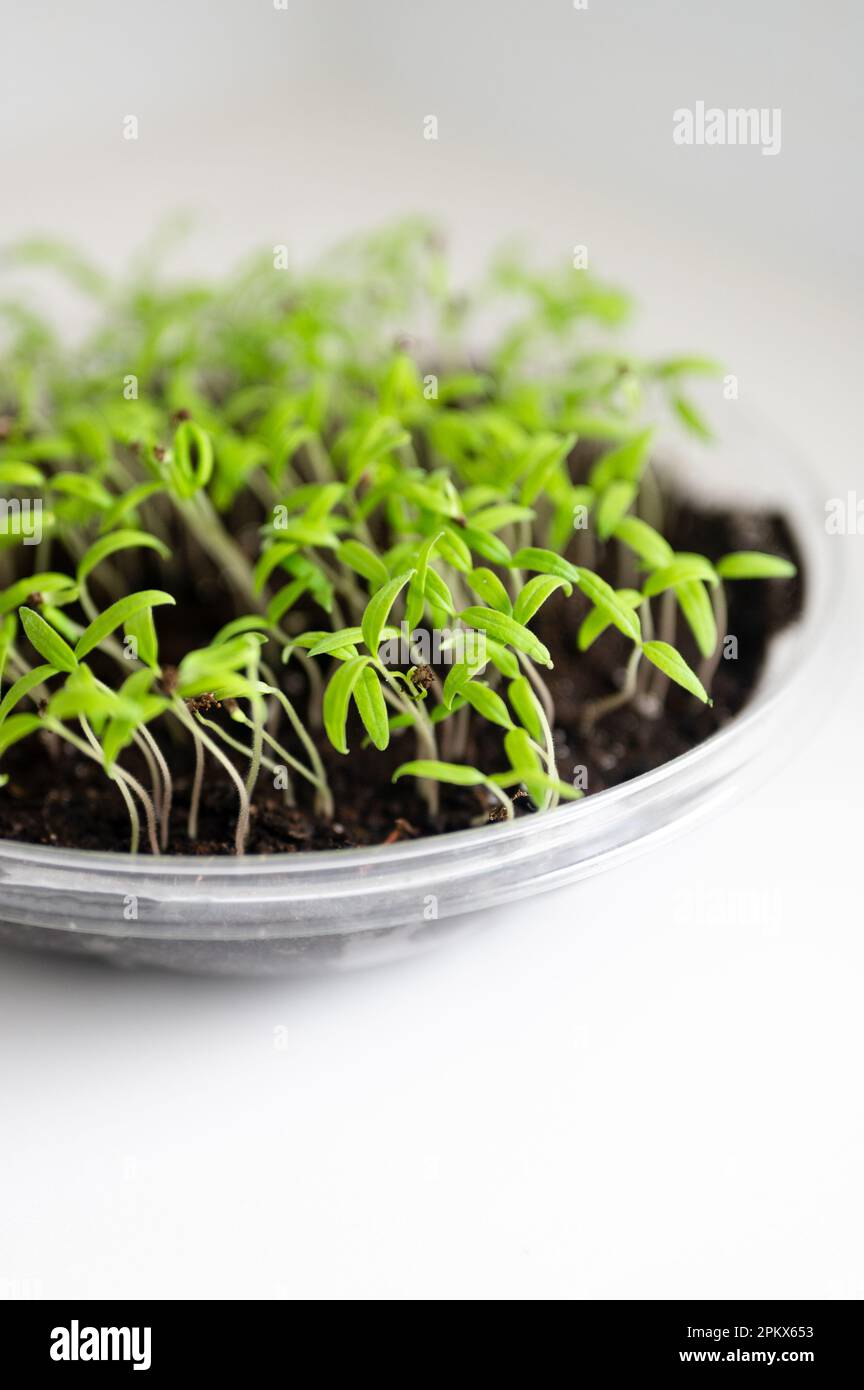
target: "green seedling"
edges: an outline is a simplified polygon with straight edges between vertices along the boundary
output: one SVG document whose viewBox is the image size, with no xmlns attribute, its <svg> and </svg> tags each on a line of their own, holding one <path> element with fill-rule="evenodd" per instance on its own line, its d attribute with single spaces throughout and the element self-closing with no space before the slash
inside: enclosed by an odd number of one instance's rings
<svg viewBox="0 0 864 1390">
<path fill-rule="evenodd" d="M 664 502 L 654 455 L 660 411 L 667 408 L 700 441 L 712 433 L 689 394 L 688 379 L 717 373 L 717 365 L 697 356 L 646 361 L 624 350 L 612 335 L 629 314 L 627 296 L 582 270 L 542 275 L 513 253 L 499 257 L 478 290 L 454 297 L 435 228 L 415 220 L 347 245 L 321 265 L 301 273 L 263 256 L 218 285 L 162 283 L 153 267 L 114 287 L 79 255 L 36 241 L 12 253 L 32 265 L 49 263 L 93 300 L 99 321 L 91 339 L 69 350 L 27 305 L 5 303 L 0 405 L 0 758 L 28 738 L 49 758 L 63 741 L 103 769 L 129 812 L 130 848 L 163 852 L 171 844 L 175 752 L 185 742 L 194 768 L 186 832 L 194 843 L 214 766 L 236 791 L 235 851 L 244 852 L 261 775 L 278 778 L 289 803 L 302 793 L 322 817 L 339 817 L 326 769 L 364 746 L 384 758 L 397 738 L 415 747 L 393 776 L 415 777 L 433 819 L 442 784 L 479 788 L 504 819 L 528 804 L 544 811 L 578 794 L 558 775 L 550 605 L 573 605 L 578 653 L 623 638 L 626 654 L 620 687 L 580 711 L 585 734 L 610 711 L 673 683 L 707 703 L 726 627 L 725 584 L 794 574 L 789 560 L 749 552 L 711 558 L 675 552 L 663 533 Z M 494 306 L 504 324 L 479 373 L 470 359 L 475 317 Z M 696 642 L 703 663 L 695 673 L 679 651 L 679 617 Z M 38 505 L 41 536 L 19 534 L 23 503 Z M 411 323 L 426 325 L 427 346 L 409 350 L 401 336 Z M 194 592 L 219 594 L 224 613 L 215 622 Z M 473 765 L 492 738 L 500 752 L 488 773 Z M 163 653 L 171 607 L 171 661 Z"/>
</svg>

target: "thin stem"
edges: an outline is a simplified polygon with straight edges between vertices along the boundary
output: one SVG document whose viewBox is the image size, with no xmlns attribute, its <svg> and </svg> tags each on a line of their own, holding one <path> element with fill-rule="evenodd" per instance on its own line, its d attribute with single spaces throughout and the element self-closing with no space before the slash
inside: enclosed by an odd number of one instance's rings
<svg viewBox="0 0 864 1390">
<path fill-rule="evenodd" d="M 192 731 L 195 753 L 195 764 L 187 826 L 187 832 L 190 840 L 198 840 L 198 823 L 204 771 L 204 746 L 196 725 Z"/>
<path fill-rule="evenodd" d="M 161 828 L 162 790 L 161 781 L 155 760 L 149 746 L 145 742 L 139 729 L 133 733 L 133 741 L 144 759 L 150 779 L 152 798 L 157 817 L 160 817 L 160 830 Z"/>
<path fill-rule="evenodd" d="M 710 657 L 704 659 L 699 672 L 699 677 L 706 690 L 710 691 L 721 657 L 726 634 L 728 614 L 724 585 L 722 581 L 711 588 L 711 597 L 717 631 L 717 638 L 714 651 Z"/>
<path fill-rule="evenodd" d="M 253 741 L 249 768 L 246 780 L 246 789 L 247 797 L 251 798 L 259 774 L 263 749 L 263 738 L 266 713 L 264 703 L 259 694 L 251 696 L 250 702 L 253 713 Z M 257 678 L 254 668 L 250 667 L 246 674 L 250 682 L 254 682 Z"/>
<path fill-rule="evenodd" d="M 200 724 L 209 729 L 228 746 L 248 759 L 252 758 L 253 750 L 229 734 L 217 724 L 199 713 L 195 717 Z M 261 765 L 269 771 L 277 773 L 283 769 L 262 751 L 261 760 Z M 293 788 L 289 777 L 286 789 L 286 804 L 293 806 L 295 802 L 293 795 Z M 251 726 L 251 720 L 243 720 Z"/>
<path fill-rule="evenodd" d="M 237 788 L 240 804 L 235 836 L 235 853 L 239 856 L 244 853 L 249 830 L 250 816 L 249 800 L 243 780 L 230 760 L 213 740 L 198 727 L 185 705 L 179 697 L 174 697 L 173 705 L 180 719 L 190 731 L 194 732 L 210 753 L 219 761 L 231 778 Z"/>
<path fill-rule="evenodd" d="M 230 581 L 243 601 L 251 605 L 252 611 L 261 612 L 264 606 L 261 596 L 256 591 L 253 571 L 243 552 L 227 532 L 209 498 L 202 490 L 188 501 L 177 501 L 178 508 L 198 542 L 217 564 L 219 568 Z"/>
<path fill-rule="evenodd" d="M 550 778 L 557 779 L 557 764 L 551 727 L 542 703 L 538 701 L 537 713 L 543 733 L 548 774 Z M 557 787 L 550 787 L 545 794 L 542 809 L 550 809 L 556 807 L 561 797 Z M 523 666 L 530 663 L 529 659 L 520 653 Z"/>
<path fill-rule="evenodd" d="M 634 646 L 627 664 L 624 681 L 621 690 L 612 695 L 586 704 L 583 710 L 580 723 L 583 734 L 589 732 L 599 718 L 628 703 L 634 696 L 636 692 L 638 665 L 642 654 L 640 646 Z"/>
<path fill-rule="evenodd" d="M 483 783 L 484 788 L 489 792 L 504 806 L 507 820 L 513 820 L 515 815 L 513 803 L 510 797 L 500 788 L 495 783 L 490 780 Z"/>
<path fill-rule="evenodd" d="M 163 783 L 163 793 L 161 809 L 160 834 L 160 843 L 163 850 L 167 848 L 168 834 L 173 798 L 173 781 L 166 761 L 155 739 L 146 726 L 141 726 L 140 736 L 149 747 L 162 775 Z"/>
<path fill-rule="evenodd" d="M 659 639 L 667 644 L 674 645 L 676 633 L 677 602 L 674 590 L 670 588 L 664 592 L 661 601 Z M 653 695 L 659 700 L 662 706 L 669 684 L 669 677 L 657 668 L 654 673 L 653 684 L 648 687 Z"/>
<path fill-rule="evenodd" d="M 152 800 L 136 778 L 115 763 L 114 768 L 106 774 L 118 787 L 129 811 L 131 827 L 130 852 L 137 852 L 139 842 L 140 822 L 134 803 L 129 797 L 128 788 L 134 790 L 144 807 L 151 852 L 155 855 L 159 855 L 155 815 Z M 89 743 L 70 732 L 59 720 L 46 720 L 46 727 L 64 739 L 81 752 L 100 764 L 104 770 L 104 754 L 84 716 L 79 719 L 87 735 Z"/>
<path fill-rule="evenodd" d="M 639 607 L 638 613 L 642 629 L 643 642 L 653 641 L 654 633 L 653 617 L 650 599 L 645 599 Z M 637 688 L 641 689 L 647 685 L 652 667 L 642 666 L 639 671 L 637 684 Z"/>
<path fill-rule="evenodd" d="M 518 659 L 535 691 L 538 696 L 546 717 L 550 724 L 554 724 L 555 718 L 554 702 L 548 688 L 531 660 L 523 653 L 517 652 Z"/>
<path fill-rule="evenodd" d="M 287 696 L 281 690 L 277 685 L 264 687 L 267 693 L 273 694 L 282 706 L 289 719 L 295 732 L 308 753 L 316 778 L 309 778 L 317 783 L 316 808 L 320 814 L 332 819 L 334 812 L 334 803 L 326 772 L 316 746 Z M 300 764 L 296 764 L 297 770 L 308 776 Z"/>
<path fill-rule="evenodd" d="M 417 742 L 418 756 L 438 761 L 438 750 L 434 730 L 422 707 L 422 702 L 412 700 L 403 694 L 398 682 L 383 664 L 376 660 L 372 663 L 383 677 L 393 693 L 396 703 L 402 711 L 410 716 L 414 725 Z M 435 817 L 438 813 L 440 804 L 439 785 L 430 779 L 422 778 L 417 782 L 430 814 Z"/>
</svg>

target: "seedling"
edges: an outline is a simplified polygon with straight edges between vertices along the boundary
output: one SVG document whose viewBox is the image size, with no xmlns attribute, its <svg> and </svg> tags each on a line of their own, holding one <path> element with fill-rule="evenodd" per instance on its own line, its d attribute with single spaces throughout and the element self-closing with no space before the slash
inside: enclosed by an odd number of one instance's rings
<svg viewBox="0 0 864 1390">
<path fill-rule="evenodd" d="M 663 534 L 667 508 L 656 460 L 658 429 L 669 412 L 701 442 L 712 432 L 687 392 L 687 378 L 718 370 L 701 357 L 646 361 L 624 352 L 607 336 L 629 312 L 625 295 L 582 272 L 544 277 L 512 257 L 498 261 L 480 292 L 454 300 L 442 275 L 440 242 L 427 225 L 412 223 L 357 242 L 307 274 L 276 272 L 268 257 L 219 286 L 166 287 L 151 276 L 105 293 L 104 280 L 61 250 L 18 248 L 97 290 L 104 317 L 90 342 L 70 353 L 30 311 L 10 311 L 0 399 L 0 757 L 30 739 L 34 757 L 54 759 L 61 744 L 103 769 L 128 812 L 130 848 L 171 849 L 178 760 L 192 754 L 186 832 L 195 843 L 214 771 L 236 794 L 235 852 L 245 851 L 262 778 L 279 779 L 287 804 L 303 803 L 325 822 L 340 819 L 330 774 L 341 758 L 378 756 L 382 783 L 415 777 L 433 829 L 441 812 L 440 788 L 473 788 L 475 819 L 510 819 L 525 803 L 544 811 L 581 794 L 562 773 L 556 695 L 561 605 L 576 605 L 578 636 L 565 650 L 564 680 L 598 643 L 624 639 L 621 685 L 583 702 L 574 735 L 590 740 L 599 721 L 651 692 L 656 716 L 669 682 L 708 705 L 727 621 L 725 584 L 741 579 L 786 579 L 796 572 L 787 558 L 743 551 L 716 559 L 677 550 Z M 472 316 L 494 300 L 510 303 L 481 372 L 471 362 Z M 159 648 L 170 607 L 183 619 L 166 665 Z M 698 675 L 681 654 L 679 636 L 689 630 L 702 659 Z M 409 352 L 399 334 L 420 323 L 426 335 Z M 219 619 L 203 600 L 189 595 L 218 593 Z M 19 520 L 38 514 L 41 536 Z"/>
</svg>

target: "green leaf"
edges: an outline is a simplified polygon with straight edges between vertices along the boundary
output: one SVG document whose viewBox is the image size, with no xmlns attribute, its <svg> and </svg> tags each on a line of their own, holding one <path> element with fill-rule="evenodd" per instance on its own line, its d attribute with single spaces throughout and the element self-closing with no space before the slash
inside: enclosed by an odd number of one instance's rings
<svg viewBox="0 0 864 1390">
<path fill-rule="evenodd" d="M 603 609 L 593 606 L 579 627 L 577 642 L 579 651 L 587 651 L 610 625 L 610 621 Z M 643 595 L 637 590 L 622 589 L 616 591 L 618 599 L 626 606 L 635 609 L 643 602 Z"/>
<path fill-rule="evenodd" d="M 27 637 L 39 654 L 54 668 L 68 673 L 74 670 L 78 664 L 75 654 L 66 642 L 45 620 L 38 612 L 23 606 L 18 612 Z"/>
<path fill-rule="evenodd" d="M 391 488 L 408 501 L 414 503 L 422 509 L 440 517 L 453 518 L 458 513 L 454 500 L 443 491 L 429 483 L 410 477 L 405 477 L 395 481 Z"/>
<path fill-rule="evenodd" d="M 566 459 L 576 444 L 576 435 L 572 433 L 562 438 L 552 434 L 545 434 L 532 441 L 528 454 L 527 469 L 524 475 L 520 491 L 520 502 L 531 506 L 546 488 L 552 475 Z"/>
<path fill-rule="evenodd" d="M 39 488 L 43 486 L 45 481 L 44 475 L 35 465 L 25 462 L 1 461 L 0 466 L 0 483 L 6 486 L 24 488 Z"/>
<path fill-rule="evenodd" d="M 61 591 L 73 585 L 73 581 L 69 576 L 54 572 L 41 572 L 13 583 L 6 589 L 0 592 L 0 616 L 13 609 L 17 609 L 36 593 L 48 593 Z"/>
<path fill-rule="evenodd" d="M 643 646 L 643 655 L 667 676 L 707 705 L 712 703 L 697 676 L 673 646 L 661 641 L 648 641 Z"/>
<path fill-rule="evenodd" d="M 100 530 L 103 534 L 108 532 L 129 512 L 137 510 L 140 505 L 149 498 L 164 491 L 162 484 L 155 482 L 148 482 L 137 485 L 118 498 L 105 513 L 100 526 Z"/>
<path fill-rule="evenodd" d="M 460 695 L 463 686 L 486 666 L 487 662 L 484 660 L 474 663 L 463 661 L 453 663 L 450 668 L 445 679 L 442 690 L 442 703 L 449 708 L 453 707 L 454 702 Z"/>
<path fill-rule="evenodd" d="M 427 571 L 425 589 L 426 598 L 432 606 L 441 610 L 449 616 L 454 616 L 456 610 L 452 594 L 447 584 L 437 571 L 430 567 Z"/>
<path fill-rule="evenodd" d="M 542 742 L 544 738 L 544 733 L 539 704 L 527 677 L 520 675 L 510 682 L 508 689 L 509 700 L 520 722 L 535 741 Z"/>
<path fill-rule="evenodd" d="M 679 418 L 690 433 L 707 443 L 713 440 L 713 433 L 702 414 L 690 399 L 678 393 L 672 399 L 672 406 Z"/>
<path fill-rule="evenodd" d="M 510 503 L 501 503 L 484 508 L 470 516 L 469 521 L 472 531 L 497 531 L 503 527 L 517 522 L 533 520 L 536 514 L 532 508 Z"/>
<path fill-rule="evenodd" d="M 512 615 L 513 610 L 509 596 L 501 581 L 495 573 L 484 566 L 471 571 L 467 577 L 468 584 L 474 591 L 488 606 L 508 615 Z"/>
<path fill-rule="evenodd" d="M 103 753 L 104 770 L 110 774 L 120 752 L 132 742 L 138 726 L 138 721 L 113 718 L 109 722 L 100 739 Z"/>
<path fill-rule="evenodd" d="M 86 474 L 72 473 L 57 473 L 49 480 L 50 491 L 73 498 L 96 510 L 105 512 L 112 504 L 113 500 L 111 495 L 97 479 Z"/>
<path fill-rule="evenodd" d="M 89 668 L 82 665 L 68 675 L 62 687 L 51 696 L 47 712 L 49 718 L 63 720 L 77 718 L 84 715 L 96 722 L 125 713 L 127 717 L 135 717 L 135 707 L 126 709 L 117 692 L 97 685 L 96 680 Z"/>
<path fill-rule="evenodd" d="M 168 476 L 174 490 L 181 499 L 189 500 L 201 489 L 206 487 L 212 475 L 214 462 L 213 446 L 208 434 L 191 420 L 180 422 L 176 429 L 168 469 Z"/>
<path fill-rule="evenodd" d="M 514 653 L 509 650 L 507 646 L 491 638 L 487 632 L 485 642 L 486 654 L 488 658 L 503 676 L 508 679 L 512 679 L 519 675 L 520 670 L 518 661 Z"/>
<path fill-rule="evenodd" d="M 415 629 L 422 618 L 426 592 L 426 581 L 431 554 L 444 534 L 442 530 L 428 537 L 417 552 L 416 567 L 410 581 L 406 603 L 406 612 L 405 619 L 410 633 Z"/>
<path fill-rule="evenodd" d="M 324 727 L 332 745 L 340 753 L 347 754 L 349 750 L 346 741 L 346 724 L 349 705 L 355 687 L 363 671 L 372 659 L 365 655 L 359 655 L 348 660 L 339 666 L 331 677 L 325 690 L 322 705 Z"/>
<path fill-rule="evenodd" d="M 371 665 L 367 665 L 361 672 L 354 689 L 354 698 L 363 724 L 376 748 L 382 751 L 389 745 L 390 731 L 387 710 L 378 677 Z"/>
<path fill-rule="evenodd" d="M 797 572 L 796 566 L 786 559 L 760 552 L 749 551 L 732 552 L 718 560 L 715 571 L 722 579 L 733 580 L 779 578 L 793 578 Z"/>
<path fill-rule="evenodd" d="M 127 596 L 113 604 L 96 618 L 85 630 L 79 639 L 75 649 L 75 656 L 79 658 L 85 656 L 120 626 L 146 607 L 152 607 L 165 604 L 174 605 L 176 600 L 169 594 L 158 590 L 146 590 Z"/>
<path fill-rule="evenodd" d="M 138 658 L 144 665 L 154 671 L 158 671 L 158 641 L 151 607 L 145 607 L 128 619 L 124 625 L 124 634 L 136 642 Z"/>
<path fill-rule="evenodd" d="M 589 484 L 599 492 L 604 490 L 613 481 L 624 481 L 635 485 L 639 482 L 643 468 L 649 456 L 653 433 L 653 429 L 649 427 L 606 454 L 594 465 L 589 476 Z"/>
<path fill-rule="evenodd" d="M 478 555 L 492 563 L 508 566 L 511 562 L 511 552 L 505 543 L 491 531 L 485 531 L 469 524 L 461 528 L 461 537 L 470 549 Z"/>
<path fill-rule="evenodd" d="M 539 759 L 536 751 L 532 745 L 529 734 L 525 728 L 514 727 L 505 736 L 505 750 L 512 767 L 521 776 L 530 775 L 537 772 L 539 768 Z"/>
<path fill-rule="evenodd" d="M 636 484 L 615 479 L 603 491 L 598 500 L 595 513 L 595 521 L 598 537 L 604 541 L 609 538 L 633 502 L 637 494 Z"/>
<path fill-rule="evenodd" d="M 531 619 L 557 588 L 562 588 L 568 597 L 572 592 L 572 585 L 565 579 L 551 575 L 539 574 L 527 582 L 518 595 L 512 614 L 516 621 L 525 624 Z"/>
<path fill-rule="evenodd" d="M 578 568 L 550 550 L 534 547 L 525 547 L 518 550 L 509 563 L 513 568 L 537 571 L 541 573 L 553 575 L 574 585 L 580 582 Z"/>
<path fill-rule="evenodd" d="M 551 655 L 543 643 L 526 627 L 507 615 L 487 607 L 469 606 L 459 614 L 460 618 L 470 626 L 486 632 L 495 640 L 507 646 L 511 646 L 523 652 L 536 662 L 549 667 L 552 665 Z"/>
<path fill-rule="evenodd" d="M 14 641 L 17 630 L 17 617 L 13 614 L 9 614 L 0 621 L 0 688 L 2 688 L 2 680 L 10 647 Z"/>
<path fill-rule="evenodd" d="M 402 764 L 394 773 L 392 778 L 394 782 L 406 775 L 429 779 L 457 786 L 475 786 L 484 784 L 487 780 L 484 774 L 477 769 L 472 767 L 433 760 L 414 760 Z"/>
<path fill-rule="evenodd" d="M 51 665 L 41 665 L 23 674 L 7 691 L 0 704 L 0 724 L 2 724 L 17 704 L 36 687 L 57 673 L 56 668 Z"/>
<path fill-rule="evenodd" d="M 504 702 L 499 695 L 488 687 L 476 681 L 470 680 L 459 686 L 459 693 L 484 719 L 508 729 L 512 727 L 512 720 Z"/>
<path fill-rule="evenodd" d="M 636 554 L 649 568 L 654 569 L 670 564 L 674 558 L 674 551 L 661 534 L 640 518 L 633 516 L 624 516 L 615 526 L 613 535 Z"/>
<path fill-rule="evenodd" d="M 654 367 L 654 374 L 661 379 L 669 379 L 685 374 L 693 374 L 715 376 L 721 376 L 724 370 L 721 364 L 713 360 L 693 355 L 685 355 L 680 357 L 665 359 L 657 363 Z"/>
<path fill-rule="evenodd" d="M 309 656 L 315 656 L 341 652 L 350 650 L 352 655 L 356 655 L 356 643 L 362 639 L 362 630 L 358 627 L 350 627 L 331 632 L 320 638 L 309 649 Z"/>
<path fill-rule="evenodd" d="M 280 622 L 282 618 L 308 589 L 310 585 L 306 577 L 293 580 L 288 584 L 283 586 L 268 604 L 267 609 L 267 619 L 271 624 L 276 625 Z"/>
<path fill-rule="evenodd" d="M 467 543 L 456 528 L 451 525 L 445 525 L 444 530 L 445 534 L 444 538 L 439 544 L 439 553 L 444 560 L 459 572 L 466 573 L 472 568 L 471 552 Z M 501 542 L 502 547 L 506 550 L 506 546 Z"/>
<path fill-rule="evenodd" d="M 387 568 L 378 556 L 366 545 L 354 539 L 346 539 L 337 546 L 336 553 L 339 559 L 357 573 L 378 588 L 387 582 L 388 576 Z"/>
<path fill-rule="evenodd" d="M 616 591 L 599 576 L 592 571 L 578 566 L 579 584 L 586 596 L 622 634 L 637 644 L 641 641 L 641 625 L 635 610 L 620 599 Z"/>
<path fill-rule="evenodd" d="M 76 576 L 78 583 L 82 584 L 96 567 L 111 554 L 120 550 L 143 547 L 157 550 L 163 559 L 169 558 L 172 552 L 160 539 L 148 533 L 130 529 L 113 531 L 94 542 L 86 552 L 79 563 Z"/>
<path fill-rule="evenodd" d="M 42 726 L 42 722 L 38 716 L 23 713 L 10 716 L 0 728 L 0 757 L 4 754 L 11 746 L 34 732 Z"/>
<path fill-rule="evenodd" d="M 713 584 L 717 584 L 717 573 L 713 565 L 704 557 L 699 555 L 678 553 L 672 562 L 651 573 L 642 589 L 646 597 L 653 597 L 668 589 L 693 580 L 703 580 Z"/>
<path fill-rule="evenodd" d="M 412 568 L 403 574 L 395 577 L 374 594 L 366 608 L 361 621 L 362 637 L 372 655 L 376 656 L 380 643 L 382 630 L 389 616 L 396 598 L 415 572 Z"/>
<path fill-rule="evenodd" d="M 215 690 L 215 685 L 229 673 L 258 663 L 262 643 L 267 640 L 260 634 L 255 632 L 247 632 L 224 642 L 212 643 L 207 647 L 187 653 L 180 664 L 177 674 L 177 693 L 185 699 L 210 690 Z"/>
<path fill-rule="evenodd" d="M 698 645 L 701 655 L 707 659 L 715 649 L 717 641 L 716 620 L 710 599 L 703 583 L 697 580 L 692 580 L 676 586 L 675 593 L 681 609 Z"/>
<path fill-rule="evenodd" d="M 215 646 L 226 642 L 239 635 L 250 632 L 254 632 L 262 635 L 270 632 L 268 621 L 260 615 L 252 614 L 239 617 L 230 621 L 219 630 L 212 640 L 211 645 Z"/>
</svg>

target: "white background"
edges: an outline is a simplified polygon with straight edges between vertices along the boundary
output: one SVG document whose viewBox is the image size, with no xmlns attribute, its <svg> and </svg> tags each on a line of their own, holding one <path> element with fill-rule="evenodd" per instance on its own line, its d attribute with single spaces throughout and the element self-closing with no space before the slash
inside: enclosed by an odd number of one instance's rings
<svg viewBox="0 0 864 1390">
<path fill-rule="evenodd" d="M 780 774 L 716 823 L 609 876 L 495 913 L 421 961 L 311 982 L 219 982 L 139 975 L 5 952 L 0 957 L 0 1296 L 321 1297 L 863 1297 L 862 981 L 860 673 L 848 674 L 860 643 L 861 537 L 837 537 L 848 575 L 844 636 L 825 675 L 822 712 Z M 852 1 L 738 0 L 722 5 L 595 0 L 581 13 L 565 0 L 528 3 L 294 0 L 280 13 L 269 0 L 19 4 L 4 12 L 0 137 L 3 239 L 32 229 L 66 234 L 118 267 L 167 209 L 196 208 L 202 219 L 187 257 L 206 270 L 278 241 L 308 253 L 345 232 L 412 208 L 443 215 L 460 265 L 470 269 L 500 238 L 522 230 L 549 259 L 586 243 L 594 266 L 638 290 L 641 342 L 665 351 L 693 348 L 726 358 L 742 382 L 742 395 L 810 456 L 826 499 L 861 485 L 861 87 L 856 67 L 864 26 Z M 781 107 L 783 148 L 775 159 L 748 148 L 675 148 L 671 111 L 702 99 L 709 105 Z M 669 885 L 683 882 L 694 913 L 669 912 Z M 122 140 L 124 115 L 139 116 L 140 140 Z M 439 116 L 439 141 L 422 140 L 425 115 Z"/>
</svg>

